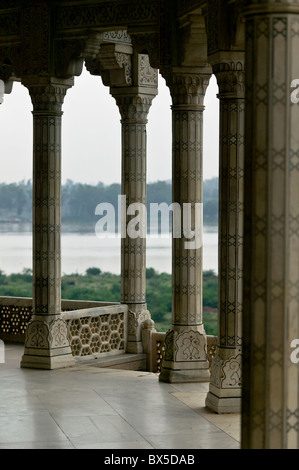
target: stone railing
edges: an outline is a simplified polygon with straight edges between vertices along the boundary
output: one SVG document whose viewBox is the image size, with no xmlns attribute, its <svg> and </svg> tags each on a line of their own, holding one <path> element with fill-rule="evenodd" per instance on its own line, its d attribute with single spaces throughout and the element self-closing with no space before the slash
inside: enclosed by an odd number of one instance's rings
<svg viewBox="0 0 299 470">
<path fill-rule="evenodd" d="M 27 326 L 32 316 L 32 298 L 0 297 L 0 338 L 5 341 L 14 342 L 24 342 Z"/>
<path fill-rule="evenodd" d="M 61 316 L 66 322 L 68 326 L 70 344 L 73 355 L 77 357 L 94 358 L 101 356 L 125 353 L 126 349 L 126 344 L 127 332 L 126 328 L 127 324 L 127 317 L 128 307 L 125 305 L 111 305 L 106 306 L 63 312 Z"/>
<path fill-rule="evenodd" d="M 125 353 L 126 349 L 128 306 L 116 303 L 63 300 L 61 317 L 65 320 L 68 326 L 69 336 L 72 353 L 76 357 L 90 358 Z M 9 342 L 24 342 L 27 325 L 32 316 L 32 298 L 0 297 L 0 339 Z M 156 331 L 154 321 L 146 320 L 143 325 L 142 336 L 143 347 L 146 354 L 147 370 L 156 373 L 160 373 L 164 350 L 165 333 Z M 207 336 L 207 356 L 210 364 L 215 353 L 217 344 L 217 336 Z"/>
<path fill-rule="evenodd" d="M 77 357 L 94 357 L 98 355 L 107 355 L 125 352 L 126 344 L 127 306 L 116 303 L 62 300 L 62 315 L 68 326 L 70 343 L 73 355 Z M 0 297 L 0 339 L 9 342 L 24 342 L 27 325 L 32 316 L 32 298 Z"/>
<path fill-rule="evenodd" d="M 153 320 L 146 320 L 143 325 L 142 338 L 144 348 L 147 358 L 147 370 L 158 374 L 161 370 L 161 364 L 163 359 L 164 349 L 164 344 L 166 333 L 156 331 Z M 207 335 L 207 354 L 210 366 L 211 368 L 211 363 L 216 351 L 217 341 L 217 336 Z"/>
</svg>

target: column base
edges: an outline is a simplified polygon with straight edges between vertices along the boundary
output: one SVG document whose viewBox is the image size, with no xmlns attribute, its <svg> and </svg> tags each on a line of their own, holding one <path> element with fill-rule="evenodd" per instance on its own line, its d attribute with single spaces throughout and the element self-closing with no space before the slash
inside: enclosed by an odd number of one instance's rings
<svg viewBox="0 0 299 470">
<path fill-rule="evenodd" d="M 206 399 L 206 406 L 217 413 L 239 413 L 241 410 L 241 369 L 242 363 L 241 348 L 224 348 L 217 346 L 216 353 L 212 361 L 211 372 L 211 378 L 209 388 L 209 392 Z"/>
<path fill-rule="evenodd" d="M 207 408 L 219 414 L 230 413 L 241 413 L 241 396 L 235 397 L 219 397 L 210 392 L 207 395 L 205 404 Z"/>
<path fill-rule="evenodd" d="M 60 353 L 62 355 L 48 356 L 44 355 L 32 354 L 25 352 L 22 358 L 20 365 L 21 368 L 30 368 L 50 370 L 69 367 L 75 365 L 74 359 L 71 352 Z M 45 354 L 44 350 L 41 354 Z M 50 353 L 52 351 L 47 351 Z"/>
<path fill-rule="evenodd" d="M 49 370 L 68 367 L 74 365 L 75 363 L 69 343 L 67 326 L 65 321 L 58 317 L 53 320 L 49 323 L 43 320 L 32 319 L 29 323 L 27 327 L 24 353 L 19 367 L 26 368 L 45 369 Z"/>
<path fill-rule="evenodd" d="M 210 374 L 209 369 L 181 369 L 169 368 L 163 367 L 161 372 L 159 376 L 159 381 L 163 382 L 174 383 L 182 383 L 203 382 L 209 382 L 210 378 Z"/>
<path fill-rule="evenodd" d="M 202 325 L 194 326 L 189 329 L 179 326 L 175 329 L 170 329 L 167 333 L 165 339 L 165 351 L 162 363 L 161 372 L 159 376 L 160 381 L 173 383 L 186 382 L 209 382 L 210 378 L 209 363 L 207 357 L 207 339 Z"/>
</svg>

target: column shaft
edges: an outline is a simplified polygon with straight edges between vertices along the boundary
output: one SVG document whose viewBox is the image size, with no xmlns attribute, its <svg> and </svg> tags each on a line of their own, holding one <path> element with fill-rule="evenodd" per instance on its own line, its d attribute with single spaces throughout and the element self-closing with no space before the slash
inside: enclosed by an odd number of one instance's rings
<svg viewBox="0 0 299 470">
<path fill-rule="evenodd" d="M 173 117 L 173 201 L 180 209 L 181 232 L 178 238 L 175 233 L 178 227 L 174 227 L 172 261 L 173 290 L 172 305 L 172 328 L 167 332 L 165 342 L 165 352 L 160 377 L 161 381 L 177 382 L 204 381 L 209 380 L 209 367 L 207 357 L 207 349 L 206 336 L 202 321 L 202 221 L 203 185 L 202 162 L 203 107 L 203 100 L 206 88 L 211 74 L 193 74 L 173 73 L 167 80 L 171 92 L 173 103 L 172 109 Z M 186 226 L 188 210 L 190 225 Z"/>
<path fill-rule="evenodd" d="M 61 151 L 61 114 L 44 115 L 37 111 L 33 111 L 34 146 L 33 153 L 34 157 L 33 166 L 33 291 L 33 306 L 35 315 L 40 317 L 59 314 L 61 308 L 61 242 L 60 238 L 61 226 L 61 161 L 60 157 Z"/>
<path fill-rule="evenodd" d="M 206 406 L 219 413 L 226 412 L 239 412 L 241 408 L 241 360 L 242 326 L 243 281 L 244 189 L 244 123 L 245 113 L 244 90 L 244 60 L 240 61 L 232 61 L 215 65 L 213 69 L 218 81 L 220 106 L 220 146 L 219 169 L 219 278 L 218 343 L 215 356 L 212 361 L 210 386 L 206 402 Z"/>
<path fill-rule="evenodd" d="M 133 216 L 127 214 L 127 210 L 131 203 L 146 206 L 146 123 L 134 123 L 122 120 L 122 150 L 123 154 L 122 163 L 122 195 L 126 195 L 126 228 Z M 146 238 L 142 237 L 132 238 L 127 234 L 126 238 L 122 238 L 121 263 L 122 270 L 121 283 L 121 301 L 125 303 L 138 304 L 146 303 Z M 140 231 L 146 229 L 146 213 L 142 212 L 138 214 L 139 226 Z"/>
<path fill-rule="evenodd" d="M 68 365 L 72 360 L 66 325 L 60 318 L 61 306 L 61 162 L 61 127 L 62 105 L 65 94 L 70 85 L 57 82 L 44 83 L 39 80 L 37 85 L 25 82 L 31 96 L 33 106 L 34 138 L 33 147 L 33 317 L 27 328 L 25 351 L 21 364 L 23 367 L 52 368 Z"/>
<path fill-rule="evenodd" d="M 252 1 L 251 9 L 246 12 L 246 139 L 244 272 L 244 323 L 242 425 L 242 448 L 299 448 L 299 364 L 292 362 L 292 340 L 299 337 L 299 136 L 298 132 L 299 106 L 291 101 L 291 81 L 299 77 L 299 64 L 297 58 L 299 43 L 299 15 L 295 7 L 293 15 L 291 2 L 281 2 L 275 13 L 270 11 L 274 2 L 264 2 L 262 6 Z"/>
<path fill-rule="evenodd" d="M 157 93 L 156 88 L 147 89 L 138 87 L 131 87 L 122 89 L 112 88 L 111 93 L 115 98 L 121 114 L 122 134 L 122 194 L 126 199 L 126 209 L 122 223 L 123 236 L 121 242 L 121 302 L 129 305 L 127 352 L 138 353 L 143 351 L 141 332 L 142 322 L 151 317 L 146 304 L 146 227 L 147 223 L 146 216 L 146 172 L 147 142 L 146 127 L 148 113 L 153 99 Z"/>
</svg>

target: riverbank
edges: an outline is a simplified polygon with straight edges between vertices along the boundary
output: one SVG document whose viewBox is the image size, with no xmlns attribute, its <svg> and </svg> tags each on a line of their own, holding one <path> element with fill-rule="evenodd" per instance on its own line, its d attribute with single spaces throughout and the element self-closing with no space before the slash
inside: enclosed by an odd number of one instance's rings
<svg viewBox="0 0 299 470">
<path fill-rule="evenodd" d="M 116 302 L 120 302 L 120 275 L 107 272 L 103 272 L 98 268 L 91 267 L 86 270 L 85 274 L 81 274 L 75 273 L 62 276 L 62 299 Z M 154 268 L 147 268 L 147 304 L 158 331 L 167 331 L 171 324 L 172 292 L 172 278 L 171 274 L 165 273 L 158 273 Z M 210 335 L 217 335 L 217 319 L 218 315 L 217 311 L 218 299 L 218 276 L 211 270 L 203 272 L 203 316 L 206 333 Z M 32 297 L 32 270 L 26 269 L 21 273 L 15 273 L 7 275 L 2 271 L 0 271 L 0 296 L 25 297 Z"/>
</svg>

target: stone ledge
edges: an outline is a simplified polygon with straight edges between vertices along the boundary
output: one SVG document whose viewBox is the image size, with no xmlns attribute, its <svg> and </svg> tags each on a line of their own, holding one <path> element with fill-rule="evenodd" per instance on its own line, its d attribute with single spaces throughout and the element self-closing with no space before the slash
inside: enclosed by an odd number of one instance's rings
<svg viewBox="0 0 299 470">
<path fill-rule="evenodd" d="M 130 370 L 146 370 L 146 354 L 134 354 L 124 353 L 126 354 L 115 355 L 112 357 L 107 356 L 102 358 L 98 357 L 93 359 L 75 358 L 75 365 L 89 365 L 94 367 L 105 368 L 117 369 Z"/>
</svg>

